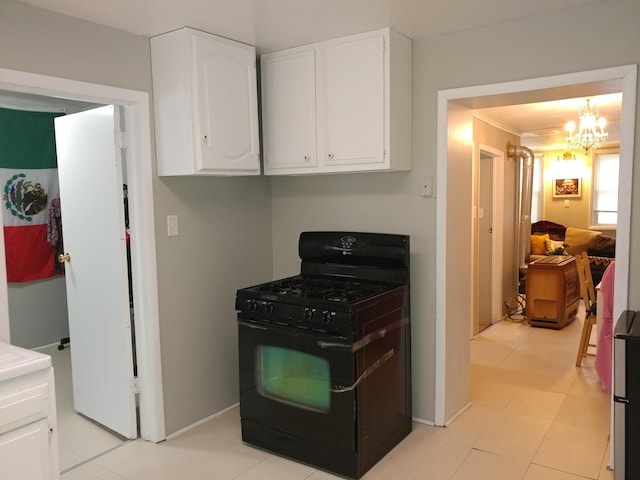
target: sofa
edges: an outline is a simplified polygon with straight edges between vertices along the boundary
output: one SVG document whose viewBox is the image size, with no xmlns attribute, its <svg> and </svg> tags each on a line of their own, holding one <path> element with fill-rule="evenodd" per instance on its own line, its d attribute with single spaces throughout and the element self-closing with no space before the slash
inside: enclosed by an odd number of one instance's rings
<svg viewBox="0 0 640 480">
<path fill-rule="evenodd" d="M 528 261 L 531 262 L 548 255 L 577 255 L 584 251 L 589 255 L 591 271 L 595 286 L 600 282 L 605 269 L 615 258 L 616 238 L 597 231 L 569 227 L 545 220 L 531 224 L 531 254 Z"/>
</svg>

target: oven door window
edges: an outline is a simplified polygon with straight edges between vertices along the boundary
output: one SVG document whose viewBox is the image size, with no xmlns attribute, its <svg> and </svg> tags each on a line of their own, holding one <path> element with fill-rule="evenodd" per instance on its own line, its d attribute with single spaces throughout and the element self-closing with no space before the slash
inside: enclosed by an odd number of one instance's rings
<svg viewBox="0 0 640 480">
<path fill-rule="evenodd" d="M 330 365 L 326 359 L 303 352 L 287 348 L 265 345 L 257 347 L 256 370 L 256 383 L 259 393 L 265 397 L 296 407 L 323 413 L 330 412 L 331 402 Z"/>
<path fill-rule="evenodd" d="M 355 426 L 354 407 L 356 400 L 356 390 L 336 391 L 355 382 L 355 358 L 350 341 L 321 333 L 271 324 L 261 324 L 239 317 L 238 321 L 239 359 L 240 414 L 243 420 L 335 448 L 355 450 Z"/>
</svg>

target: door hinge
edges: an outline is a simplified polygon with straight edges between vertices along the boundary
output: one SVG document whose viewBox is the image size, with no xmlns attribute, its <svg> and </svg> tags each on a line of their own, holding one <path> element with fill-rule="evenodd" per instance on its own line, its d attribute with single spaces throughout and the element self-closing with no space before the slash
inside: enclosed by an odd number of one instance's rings
<svg viewBox="0 0 640 480">
<path fill-rule="evenodd" d="M 131 383 L 131 387 L 132 393 L 137 394 L 141 394 L 139 381 L 138 377 L 133 377 Z"/>
<path fill-rule="evenodd" d="M 128 144 L 128 138 L 126 133 L 124 132 L 116 132 L 115 135 L 115 143 L 118 148 L 123 149 L 127 148 Z"/>
</svg>

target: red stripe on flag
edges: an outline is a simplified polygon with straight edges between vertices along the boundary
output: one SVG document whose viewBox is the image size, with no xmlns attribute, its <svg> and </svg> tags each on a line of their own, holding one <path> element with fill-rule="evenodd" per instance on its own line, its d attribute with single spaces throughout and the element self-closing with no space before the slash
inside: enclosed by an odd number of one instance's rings
<svg viewBox="0 0 640 480">
<path fill-rule="evenodd" d="M 54 265 L 54 248 L 47 243 L 47 224 L 41 224 L 17 227 L 4 227 L 6 265 L 8 282 L 25 282 L 55 276 Z"/>
</svg>

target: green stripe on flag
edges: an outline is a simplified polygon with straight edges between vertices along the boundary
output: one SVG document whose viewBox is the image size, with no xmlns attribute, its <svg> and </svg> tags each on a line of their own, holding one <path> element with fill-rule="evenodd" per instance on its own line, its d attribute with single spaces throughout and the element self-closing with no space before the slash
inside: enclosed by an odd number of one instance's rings
<svg viewBox="0 0 640 480">
<path fill-rule="evenodd" d="M 63 115 L 63 113 L 35 112 L 0 108 L 0 167 L 5 168 L 22 169 L 27 168 L 36 169 L 57 168 L 54 126 L 53 128 L 54 118 Z"/>
</svg>

